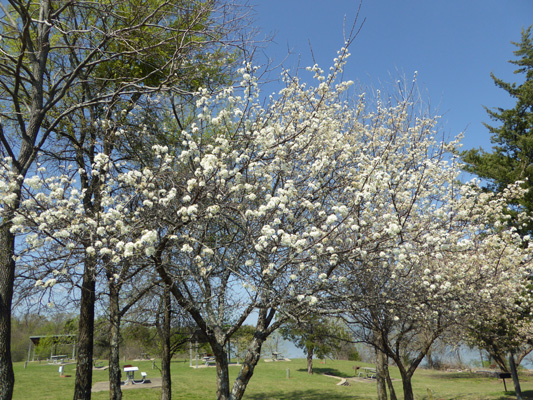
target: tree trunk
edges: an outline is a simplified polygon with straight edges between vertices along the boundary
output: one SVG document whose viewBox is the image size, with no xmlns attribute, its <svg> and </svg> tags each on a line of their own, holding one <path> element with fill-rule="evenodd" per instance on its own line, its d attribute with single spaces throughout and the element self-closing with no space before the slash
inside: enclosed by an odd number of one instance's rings
<svg viewBox="0 0 533 400">
<path fill-rule="evenodd" d="M 223 345 L 216 343 L 210 343 L 216 360 L 217 378 L 217 400 L 230 400 L 229 373 L 229 369 L 227 355 Z"/>
<path fill-rule="evenodd" d="M 414 396 L 413 392 L 412 383 L 411 381 L 412 375 L 402 373 L 402 381 L 404 397 L 404 400 L 414 400 Z"/>
<path fill-rule="evenodd" d="M 386 372 L 384 366 L 386 362 L 386 356 L 383 352 L 376 348 L 375 348 L 376 374 L 378 400 L 387 400 Z"/>
<path fill-rule="evenodd" d="M 385 375 L 389 391 L 390 396 L 390 400 L 397 400 L 397 396 L 396 396 L 394 387 L 391 379 L 390 374 L 388 367 L 388 358 L 387 356 L 385 366 L 384 364 Z"/>
<path fill-rule="evenodd" d="M 397 400 L 397 398 L 393 384 L 390 376 L 390 372 L 388 366 L 388 357 L 385 353 L 381 353 L 381 368 L 377 367 L 378 377 L 379 381 L 381 374 L 386 383 L 386 387 L 389 391 L 389 396 L 390 400 Z M 381 390 L 385 395 L 384 399 L 387 399 L 386 390 L 383 386 Z M 378 380 L 378 399 L 379 397 L 379 391 L 380 383 Z"/>
<path fill-rule="evenodd" d="M 109 287 L 110 293 L 109 297 L 110 305 L 110 349 L 109 370 L 110 400 L 122 400 L 121 383 L 120 352 L 120 326 L 121 320 L 119 300 L 119 290 L 117 286 L 114 282 L 110 282 Z"/>
<path fill-rule="evenodd" d="M 429 369 L 434 369 L 434 363 L 432 357 L 432 353 L 430 349 L 426 355 L 427 363 Z"/>
<path fill-rule="evenodd" d="M 519 379 L 516 364 L 514 358 L 514 353 L 512 350 L 509 354 L 509 364 L 512 377 L 515 390 L 515 392 L 517 400 L 521 400 L 522 399 L 522 395 L 521 390 Z"/>
<path fill-rule="evenodd" d="M 307 371 L 309 375 L 312 375 L 313 373 L 313 361 L 314 347 L 312 346 L 307 346 Z"/>
<path fill-rule="evenodd" d="M 458 347 L 457 347 L 455 352 L 456 356 L 458 362 L 460 367 L 462 368 L 463 364 L 460 352 L 460 348 Z"/>
<path fill-rule="evenodd" d="M 171 400 L 171 375 L 170 371 L 171 361 L 170 334 L 171 336 L 171 301 L 169 288 L 165 284 L 164 291 L 164 314 L 163 325 L 161 331 L 162 335 L 161 339 L 162 345 L 162 353 L 161 355 L 162 359 L 161 363 L 162 381 L 162 385 L 161 400 Z"/>
<path fill-rule="evenodd" d="M 2 154 L 16 153 L 16 148 L 20 149 L 18 158 L 11 163 L 16 177 L 24 177 L 36 157 L 37 149 L 35 145 L 45 113 L 43 112 L 44 74 L 50 48 L 48 39 L 52 25 L 48 22 L 52 9 L 53 1 L 40 1 L 40 7 L 35 10 L 39 12 L 39 19 L 46 22 L 39 25 L 39 30 L 35 31 L 34 26 L 16 27 L 15 37 L 21 35 L 23 52 L 17 56 L 17 63 L 27 58 L 27 49 L 31 49 L 33 61 L 23 68 L 31 68 L 31 85 L 19 84 L 27 75 L 18 71 L 15 80 L 15 87 L 7 90 L 10 94 L 12 99 L 18 98 L 25 107 L 30 104 L 29 116 L 27 120 L 21 116 L 18 123 L 21 135 L 21 141 L 15 140 L 9 144 L 3 141 L 2 146 Z M 2 217 L 0 224 L 0 400 L 11 400 L 15 381 L 11 355 L 11 312 L 15 274 L 15 235 L 11 232 L 13 212 L 8 210 Z M 16 198 L 11 210 L 17 210 L 20 205 L 22 180 L 13 188 Z M 29 5 L 24 5 L 19 8 L 19 13 L 24 14 L 29 11 Z M 0 123 L 1 137 L 5 138 L 2 125 Z M 14 66 L 9 66 L 10 70 L 15 71 Z"/>
<path fill-rule="evenodd" d="M 232 388 L 230 400 L 241 400 L 243 396 L 248 383 L 253 375 L 256 366 L 260 359 L 262 346 L 266 338 L 256 333 L 256 335 L 250 344 L 246 355 L 244 358 L 240 372 L 234 383 Z"/>
<path fill-rule="evenodd" d="M 14 375 L 11 356 L 11 310 L 13 293 L 15 262 L 13 258 L 15 246 L 14 234 L 10 232 L 12 216 L 6 215 L 3 219 L 0 228 L 0 400 L 11 400 L 13 394 L 14 382 Z"/>
<path fill-rule="evenodd" d="M 74 400 L 91 400 L 93 353 L 94 321 L 95 291 L 95 262 L 93 257 L 87 257 L 85 262 L 81 294 L 78 348 L 76 375 L 74 394 Z"/>
</svg>

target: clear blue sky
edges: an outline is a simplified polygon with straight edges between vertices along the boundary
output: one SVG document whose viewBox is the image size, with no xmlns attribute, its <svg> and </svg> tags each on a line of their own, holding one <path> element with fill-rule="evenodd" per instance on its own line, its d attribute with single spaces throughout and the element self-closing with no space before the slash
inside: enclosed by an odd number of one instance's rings
<svg viewBox="0 0 533 400">
<path fill-rule="evenodd" d="M 533 0 L 363 0 L 358 22 L 366 20 L 360 34 L 350 48 L 352 54 L 345 69 L 345 78 L 369 86 L 390 88 L 398 78 L 405 75 L 409 80 L 418 70 L 418 85 L 425 99 L 442 117 L 442 128 L 453 136 L 465 130 L 464 149 L 481 146 L 490 150 L 490 136 L 481 122 L 490 122 L 482 106 L 505 107 L 514 105 L 508 95 L 493 84 L 490 72 L 507 81 L 516 81 L 519 77 L 513 74 L 514 66 L 506 61 L 514 58 L 512 41 L 519 42 L 522 28 L 533 24 Z M 277 62 L 282 62 L 289 48 L 292 53 L 284 63 L 285 67 L 294 67 L 299 60 L 302 67 L 312 64 L 309 42 L 312 46 L 315 59 L 322 68 L 327 70 L 338 49 L 343 45 L 343 21 L 345 16 L 349 28 L 359 6 L 358 0 L 255 0 L 256 25 L 264 33 L 275 34 L 274 41 L 267 46 L 264 53 Z"/>
</svg>

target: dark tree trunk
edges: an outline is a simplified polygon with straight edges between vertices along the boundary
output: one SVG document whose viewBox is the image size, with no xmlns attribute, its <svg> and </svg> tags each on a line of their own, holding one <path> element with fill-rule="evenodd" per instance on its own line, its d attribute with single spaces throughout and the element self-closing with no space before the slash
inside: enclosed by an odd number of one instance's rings
<svg viewBox="0 0 533 400">
<path fill-rule="evenodd" d="M 210 343 L 216 360 L 217 380 L 217 400 L 230 400 L 229 372 L 229 368 L 227 356 L 224 346 L 218 343 Z"/>
<path fill-rule="evenodd" d="M 74 392 L 74 400 L 91 400 L 93 353 L 94 321 L 95 291 L 95 263 L 93 258 L 88 257 L 85 262 L 81 294 L 79 330 L 76 376 Z"/>
<path fill-rule="evenodd" d="M 388 388 L 389 390 L 390 400 L 397 400 L 397 396 L 396 396 L 392 381 L 388 367 L 388 357 L 385 357 L 386 362 L 384 365 L 385 375 L 387 383 Z"/>
<path fill-rule="evenodd" d="M 522 394 L 516 364 L 514 358 L 514 352 L 511 351 L 509 354 L 509 364 L 513 381 L 516 396 L 517 400 L 522 400 Z"/>
<path fill-rule="evenodd" d="M 387 400 L 386 372 L 385 367 L 386 362 L 387 358 L 383 352 L 376 348 L 375 350 L 376 366 L 376 370 L 377 374 L 376 378 L 377 384 L 377 390 L 378 400 Z"/>
<path fill-rule="evenodd" d="M 11 356 L 11 311 L 13 292 L 15 264 L 13 257 L 15 246 L 14 235 L 10 232 L 11 224 L 11 216 L 5 216 L 0 227 L 0 400 L 11 400 L 13 394 L 14 382 L 14 375 Z"/>
<path fill-rule="evenodd" d="M 411 374 L 403 374 L 402 372 L 402 381 L 404 397 L 404 400 L 414 400 L 414 396 L 413 391 L 412 384 L 411 380 L 412 376 Z"/>
<path fill-rule="evenodd" d="M 314 347 L 312 346 L 308 346 L 307 349 L 307 371 L 309 375 L 312 375 L 313 373 L 313 363 Z"/>
<path fill-rule="evenodd" d="M 18 159 L 14 158 L 11 165 L 16 176 L 24 178 L 35 158 L 38 150 L 35 145 L 45 113 L 43 111 L 44 78 L 47 60 L 50 48 L 48 40 L 52 25 L 48 23 L 53 4 L 50 0 L 40 2 L 39 15 L 39 19 L 47 23 L 29 24 L 30 17 L 29 4 L 19 5 L 17 12 L 24 15 L 27 22 L 23 23 L 24 27 L 18 26 L 15 35 L 21 38 L 22 52 L 16 57 L 17 67 L 13 65 L 6 67 L 18 75 L 14 79 L 15 84 L 5 92 L 11 95 L 12 105 L 18 114 L 16 120 L 22 140 L 15 139 L 13 142 L 4 135 L 3 127 L 0 123 L 0 135 L 2 139 L 3 154 L 15 154 L 18 147 L 19 151 Z M 15 383 L 11 354 L 11 312 L 15 271 L 15 236 L 11 232 L 13 212 L 6 212 L 0 223 L 0 400 L 11 400 Z M 13 191 L 16 197 L 12 210 L 17 210 L 20 204 L 22 180 Z M 21 102 L 25 107 L 30 104 L 29 117 L 27 121 L 20 112 Z M 22 73 L 19 69 L 23 58 L 27 64 L 21 69 L 31 68 L 31 74 Z M 27 86 L 23 83 L 28 77 L 31 84 Z M 29 48 L 32 56 L 28 58 Z M 45 133 L 41 140 L 47 139 Z"/>
<path fill-rule="evenodd" d="M 119 290 L 116 284 L 110 283 L 109 287 L 110 293 L 109 297 L 110 303 L 110 351 L 109 368 L 110 400 L 122 400 L 121 381 L 120 354 L 120 328 L 121 318 L 119 300 Z"/>
<path fill-rule="evenodd" d="M 260 359 L 261 351 L 262 346 L 266 338 L 261 335 L 256 333 L 256 335 L 249 346 L 247 353 L 243 361 L 241 369 L 238 376 L 233 385 L 230 400 L 241 400 L 244 394 L 246 387 L 253 375 L 256 366 Z"/>
<path fill-rule="evenodd" d="M 164 314 L 163 325 L 161 331 L 162 352 L 161 356 L 162 358 L 161 364 L 162 380 L 162 385 L 161 400 L 171 400 L 171 343 L 170 339 L 171 333 L 171 301 L 169 288 L 165 284 L 164 293 Z"/>
</svg>

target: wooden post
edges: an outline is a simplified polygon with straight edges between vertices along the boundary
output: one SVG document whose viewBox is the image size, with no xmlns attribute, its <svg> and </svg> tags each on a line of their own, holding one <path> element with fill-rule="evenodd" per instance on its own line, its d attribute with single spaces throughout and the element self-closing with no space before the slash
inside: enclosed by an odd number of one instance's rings
<svg viewBox="0 0 533 400">
<path fill-rule="evenodd" d="M 196 340 L 195 347 L 195 354 L 196 364 L 196 368 L 198 368 L 198 343 Z"/>
<path fill-rule="evenodd" d="M 28 351 L 28 354 L 27 361 L 31 360 L 30 359 L 31 353 L 32 341 L 30 340 Z"/>
<path fill-rule="evenodd" d="M 192 343 L 193 342 L 189 341 L 190 358 L 190 367 L 192 368 L 193 365 L 192 360 Z"/>
</svg>

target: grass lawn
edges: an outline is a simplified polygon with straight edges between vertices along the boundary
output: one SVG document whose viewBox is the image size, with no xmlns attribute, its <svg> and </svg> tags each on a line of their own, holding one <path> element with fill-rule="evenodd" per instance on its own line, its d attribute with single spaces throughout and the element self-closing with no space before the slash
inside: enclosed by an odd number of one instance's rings
<svg viewBox="0 0 533 400">
<path fill-rule="evenodd" d="M 326 373 L 348 378 L 354 376 L 353 365 L 370 366 L 366 364 L 343 361 L 328 361 L 325 365 L 315 360 L 315 374 L 311 376 L 306 373 L 306 360 L 297 359 L 289 362 L 260 362 L 244 396 L 248 400 L 349 400 L 376 399 L 376 386 L 374 380 L 351 381 L 349 386 L 336 386 L 338 380 L 324 375 Z M 502 381 L 496 379 L 469 373 L 430 371 L 419 369 L 412 380 L 416 399 L 428 399 L 428 388 L 430 389 L 434 400 L 502 400 L 513 399 L 512 392 L 505 393 Z M 41 363 L 29 363 L 25 370 L 23 362 L 14 364 L 16 381 L 14 395 L 15 400 L 37 399 L 44 400 L 71 400 L 73 396 L 74 378 L 75 374 L 74 365 L 65 366 L 64 374 L 72 376 L 67 378 L 59 377 L 58 366 Z M 214 399 L 216 395 L 216 372 L 214 367 L 194 369 L 189 367 L 189 360 L 175 360 L 172 364 L 172 399 L 197 400 Z M 124 400 L 160 400 L 160 389 L 146 389 L 123 390 Z M 126 361 L 148 373 L 148 379 L 160 377 L 160 371 L 151 369 L 152 361 Z M 521 383 L 525 398 L 533 399 L 533 376 L 521 375 Z M 391 368 L 397 394 L 399 398 L 403 398 L 399 373 L 395 368 Z M 107 371 L 94 371 L 93 382 L 105 381 L 109 378 Z M 105 391 L 93 393 L 92 398 L 98 400 L 109 399 L 109 393 Z M 236 375 L 239 367 L 230 367 L 233 379 Z M 512 382 L 510 379 L 506 381 L 508 390 L 513 390 Z M 291 371 L 287 380 L 287 369 Z"/>
</svg>

